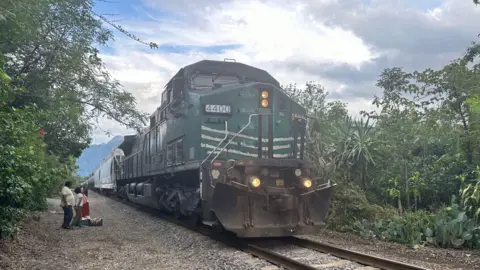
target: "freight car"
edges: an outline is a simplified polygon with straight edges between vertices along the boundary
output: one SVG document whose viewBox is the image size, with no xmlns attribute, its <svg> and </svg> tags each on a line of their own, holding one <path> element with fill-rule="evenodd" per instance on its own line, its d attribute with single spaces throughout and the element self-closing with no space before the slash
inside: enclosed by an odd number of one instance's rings
<svg viewBox="0 0 480 270">
<path fill-rule="evenodd" d="M 114 154 L 104 162 L 92 176 L 95 188 L 112 189 L 116 195 L 138 204 L 170 212 L 181 218 L 188 219 L 234 233 L 239 237 L 279 237 L 297 234 L 313 233 L 322 227 L 330 206 L 332 186 L 328 180 L 316 176 L 311 163 L 306 160 L 306 110 L 286 95 L 282 90 L 277 80 L 264 70 L 233 61 L 213 61 L 205 60 L 181 68 L 166 85 L 162 95 L 162 103 L 150 117 L 149 126 L 137 135 L 126 136 Z M 116 175 L 108 178 L 102 174 L 104 169 Z"/>
<path fill-rule="evenodd" d="M 86 182 L 89 189 L 92 189 L 105 195 L 109 195 L 115 192 L 116 188 L 116 179 L 120 174 L 122 163 L 125 156 L 123 150 L 119 148 L 114 148 L 100 163 L 90 175 Z"/>
</svg>

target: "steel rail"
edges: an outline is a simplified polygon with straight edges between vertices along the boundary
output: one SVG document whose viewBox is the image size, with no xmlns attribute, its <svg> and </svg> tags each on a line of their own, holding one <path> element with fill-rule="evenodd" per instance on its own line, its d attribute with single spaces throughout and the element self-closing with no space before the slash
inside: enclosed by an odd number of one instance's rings
<svg viewBox="0 0 480 270">
<path fill-rule="evenodd" d="M 387 270 L 428 270 L 428 269 L 405 263 L 371 255 L 341 248 L 335 246 L 306 239 L 295 237 L 290 237 L 286 240 L 294 245 L 300 246 L 309 249 L 324 253 L 328 253 L 336 257 L 342 258 L 350 261 L 354 261 L 360 264 Z"/>
<path fill-rule="evenodd" d="M 250 254 L 256 257 L 267 261 L 275 265 L 284 269 L 299 270 L 317 270 L 317 268 L 292 259 L 277 253 L 273 252 L 261 247 L 251 244 L 247 244 L 247 248 L 240 248 L 241 250 Z"/>
</svg>

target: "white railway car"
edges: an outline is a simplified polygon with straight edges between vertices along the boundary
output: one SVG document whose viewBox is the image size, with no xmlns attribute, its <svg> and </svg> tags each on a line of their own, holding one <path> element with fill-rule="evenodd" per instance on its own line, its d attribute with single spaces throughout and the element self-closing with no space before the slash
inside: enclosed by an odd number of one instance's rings
<svg viewBox="0 0 480 270">
<path fill-rule="evenodd" d="M 125 156 L 123 150 L 118 148 L 114 148 L 102 161 L 96 168 L 89 178 L 88 181 L 89 188 L 90 188 L 105 194 L 108 194 L 116 190 L 116 176 L 121 173 L 121 168 L 120 164 L 122 163 Z"/>
</svg>

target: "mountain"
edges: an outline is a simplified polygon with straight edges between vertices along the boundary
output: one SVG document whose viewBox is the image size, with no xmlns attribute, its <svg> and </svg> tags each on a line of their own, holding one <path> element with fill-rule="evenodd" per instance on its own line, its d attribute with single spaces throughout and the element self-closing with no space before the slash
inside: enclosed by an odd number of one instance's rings
<svg viewBox="0 0 480 270">
<path fill-rule="evenodd" d="M 76 163 L 79 167 L 78 171 L 78 175 L 83 176 L 88 176 L 104 158 L 110 152 L 123 141 L 123 136 L 116 136 L 107 143 L 90 145 L 88 148 L 84 149 L 81 155 L 77 160 Z"/>
</svg>

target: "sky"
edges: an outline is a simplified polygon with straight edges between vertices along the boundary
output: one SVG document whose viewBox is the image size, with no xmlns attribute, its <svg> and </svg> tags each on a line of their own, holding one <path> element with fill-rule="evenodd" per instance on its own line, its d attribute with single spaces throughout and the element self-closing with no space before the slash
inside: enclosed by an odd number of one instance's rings
<svg viewBox="0 0 480 270">
<path fill-rule="evenodd" d="M 159 106 L 164 85 L 181 67 L 204 59 L 221 60 L 228 58 L 266 70 L 283 85 L 293 83 L 302 86 L 308 81 L 315 81 L 324 86 L 329 93 L 329 99 L 337 99 L 346 103 L 351 115 L 356 116 L 362 110 L 375 110 L 371 102 L 374 95 L 381 95 L 382 91 L 374 85 L 383 69 L 391 67 L 403 67 L 406 71 L 421 70 L 427 68 L 440 68 L 463 53 L 472 41 L 477 41 L 480 30 L 480 8 L 468 0 L 273 0 L 114 0 L 97 2 L 96 13 L 103 14 L 143 40 L 158 43 L 159 49 L 153 49 L 130 39 L 117 31 L 114 40 L 105 47 L 99 48 L 107 70 L 122 83 L 124 89 L 136 96 L 138 109 L 150 114 Z M 115 135 L 135 134 L 133 130 L 128 130 L 113 121 L 102 119 L 93 132 L 93 143 L 107 142 Z"/>
</svg>

